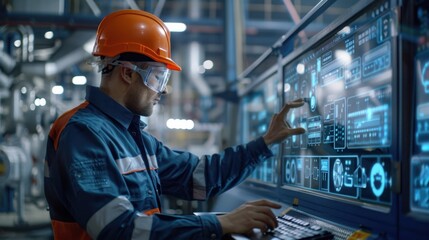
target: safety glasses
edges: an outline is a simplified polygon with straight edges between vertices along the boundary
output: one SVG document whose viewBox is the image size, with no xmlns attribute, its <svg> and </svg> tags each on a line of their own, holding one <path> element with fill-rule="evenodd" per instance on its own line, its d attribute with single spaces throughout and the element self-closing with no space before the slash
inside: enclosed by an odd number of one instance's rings
<svg viewBox="0 0 429 240">
<path fill-rule="evenodd" d="M 129 68 L 138 73 L 141 77 L 145 85 L 149 88 L 157 93 L 164 93 L 168 81 L 171 74 L 171 70 L 167 69 L 165 64 L 157 62 L 141 62 L 133 64 L 133 63 L 126 61 L 114 61 L 110 64 L 115 65 L 121 65 L 125 67 Z"/>
</svg>

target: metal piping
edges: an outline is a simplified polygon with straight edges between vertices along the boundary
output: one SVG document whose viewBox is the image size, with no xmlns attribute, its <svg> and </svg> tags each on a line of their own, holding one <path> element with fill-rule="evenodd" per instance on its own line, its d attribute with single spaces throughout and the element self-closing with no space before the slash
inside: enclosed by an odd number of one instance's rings
<svg viewBox="0 0 429 240">
<path fill-rule="evenodd" d="M 298 33 L 305 28 L 315 19 L 323 13 L 327 8 L 333 4 L 337 0 L 321 0 L 313 9 L 304 16 L 300 23 L 290 30 L 284 35 L 269 49 L 265 52 L 255 61 L 241 73 L 238 77 L 239 80 L 247 77 L 250 73 L 273 53 L 275 49 L 280 47 L 295 34 Z"/>
<path fill-rule="evenodd" d="M 299 24 L 301 20 L 301 19 L 298 13 L 295 8 L 293 2 L 292 4 L 291 0 L 283 0 L 284 3 L 295 24 Z M 308 39 L 304 31 L 302 31 L 298 33 L 298 36 L 301 38 L 302 42 L 306 42 Z"/>
<path fill-rule="evenodd" d="M 154 11 L 154 15 L 159 16 L 160 16 L 162 10 L 165 4 L 165 0 L 159 0 L 156 6 Z"/>
<path fill-rule="evenodd" d="M 29 26 L 18 25 L 17 27 L 3 28 L 6 30 L 2 31 L 5 36 L 7 36 L 12 33 L 16 33 L 20 34 L 21 46 L 20 46 L 22 50 L 20 55 L 18 59 L 18 61 L 24 62 L 27 61 L 33 61 L 34 55 L 33 57 L 34 45 L 34 34 L 32 28 Z"/>
<path fill-rule="evenodd" d="M 203 50 L 200 43 L 193 41 L 189 43 L 189 55 L 188 62 L 189 66 L 188 69 L 189 79 L 196 88 L 198 92 L 201 96 L 208 97 L 212 94 L 210 88 L 203 78 L 199 72 L 199 68 L 202 60 L 204 56 L 203 55 Z M 200 18 L 201 12 L 201 2 L 193 0 L 189 7 L 190 18 L 195 20 Z"/>
<path fill-rule="evenodd" d="M 53 76 L 63 71 L 71 66 L 80 62 L 91 56 L 91 54 L 86 51 L 82 48 L 80 48 L 65 55 L 61 58 L 54 62 L 24 63 L 21 66 L 21 72 L 29 75 L 46 76 L 46 77 Z"/>
<path fill-rule="evenodd" d="M 101 11 L 99 7 L 97 5 L 94 0 L 86 0 L 86 2 L 92 11 L 94 15 L 98 17 L 99 16 L 101 15 Z"/>
<path fill-rule="evenodd" d="M 21 60 L 22 62 L 26 62 L 33 61 L 34 57 L 33 55 L 34 47 L 34 34 L 32 28 L 29 26 L 25 26 L 21 25 L 17 28 L 21 36 L 21 44 L 22 48 L 21 55 L 22 59 Z"/>
<path fill-rule="evenodd" d="M 0 65 L 4 71 L 8 73 L 12 71 L 14 69 L 16 65 L 16 61 L 5 52 L 4 51 L 0 51 Z"/>
<path fill-rule="evenodd" d="M 126 0 L 127 4 L 129 5 L 131 9 L 138 10 L 140 9 L 134 0 Z"/>
<path fill-rule="evenodd" d="M 50 61 L 46 62 L 21 63 L 21 69 L 22 73 L 44 77 L 47 77 L 55 75 L 65 70 L 71 66 L 77 64 L 90 57 L 92 54 L 84 49 L 85 44 L 94 37 L 95 33 L 92 31 L 77 31 L 71 36 L 63 43 L 61 48 L 52 56 Z"/>
<path fill-rule="evenodd" d="M 8 88 L 10 87 L 12 83 L 12 79 L 6 75 L 1 71 L 0 72 L 0 89 L 3 88 Z"/>
</svg>

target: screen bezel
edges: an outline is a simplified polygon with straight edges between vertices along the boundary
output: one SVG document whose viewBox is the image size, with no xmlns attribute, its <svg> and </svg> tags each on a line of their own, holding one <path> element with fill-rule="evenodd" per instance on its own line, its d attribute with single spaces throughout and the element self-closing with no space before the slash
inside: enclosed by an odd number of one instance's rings
<svg viewBox="0 0 429 240">
<path fill-rule="evenodd" d="M 403 19 L 403 25 L 408 26 L 407 32 L 402 33 L 400 40 L 401 54 L 399 59 L 401 59 L 400 70 L 401 71 L 400 78 L 401 87 L 403 95 L 400 108 L 402 111 L 400 115 L 402 117 L 401 128 L 403 129 L 401 139 L 411 139 L 402 145 L 400 155 L 403 160 L 401 163 L 401 194 L 399 200 L 399 238 L 404 239 L 425 239 L 429 233 L 428 227 L 429 221 L 429 214 L 422 212 L 413 210 L 411 206 L 411 169 L 412 165 L 411 161 L 414 156 L 415 132 L 416 111 L 415 110 L 417 102 L 417 84 L 419 84 L 416 73 L 417 67 L 417 61 L 420 56 L 428 52 L 429 48 L 423 51 L 417 51 L 420 44 L 418 35 L 409 35 L 409 29 L 413 29 L 414 32 L 418 31 L 417 26 L 417 4 L 413 1 L 405 1 L 401 13 L 401 19 Z"/>
</svg>

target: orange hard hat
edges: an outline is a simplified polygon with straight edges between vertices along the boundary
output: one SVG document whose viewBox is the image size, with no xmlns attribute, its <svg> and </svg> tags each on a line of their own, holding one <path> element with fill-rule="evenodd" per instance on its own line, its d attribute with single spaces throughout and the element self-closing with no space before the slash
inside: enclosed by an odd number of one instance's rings
<svg viewBox="0 0 429 240">
<path fill-rule="evenodd" d="M 96 39 L 92 54 L 96 56 L 114 57 L 127 52 L 142 54 L 158 62 L 165 63 L 168 69 L 180 71 L 182 68 L 171 59 L 170 34 L 168 29 L 161 19 L 150 13 L 140 10 L 129 10 L 120 10 L 107 15 L 100 23 L 97 30 Z"/>
</svg>

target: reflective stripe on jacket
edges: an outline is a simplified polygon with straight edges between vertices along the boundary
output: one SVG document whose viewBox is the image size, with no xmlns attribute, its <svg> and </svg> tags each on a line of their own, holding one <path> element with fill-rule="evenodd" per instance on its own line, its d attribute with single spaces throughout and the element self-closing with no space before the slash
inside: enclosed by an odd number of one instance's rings
<svg viewBox="0 0 429 240">
<path fill-rule="evenodd" d="M 273 155 L 261 138 L 244 145 L 240 145 L 225 149 L 222 153 L 198 157 L 188 152 L 171 150 L 144 130 L 145 124 L 135 115 L 95 87 L 88 86 L 86 102 L 65 113 L 54 122 L 49 135 L 45 166 L 45 194 L 49 207 L 55 239 L 204 239 L 221 238 L 222 229 L 215 215 L 189 216 L 161 214 L 160 196 L 163 193 L 189 200 L 202 200 L 223 192 L 243 181 L 263 159 Z"/>
</svg>

